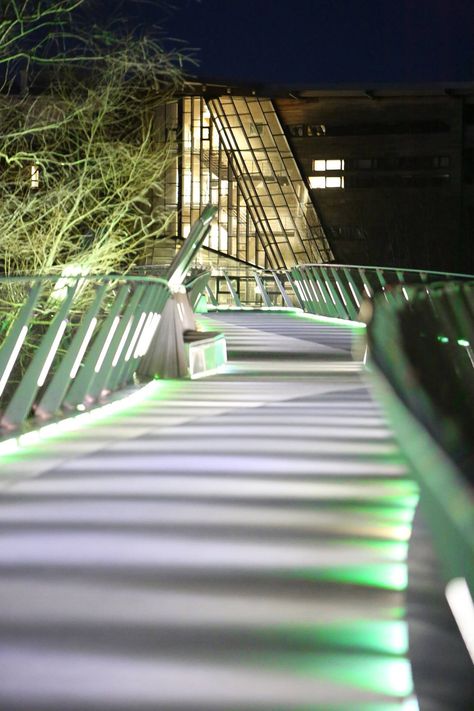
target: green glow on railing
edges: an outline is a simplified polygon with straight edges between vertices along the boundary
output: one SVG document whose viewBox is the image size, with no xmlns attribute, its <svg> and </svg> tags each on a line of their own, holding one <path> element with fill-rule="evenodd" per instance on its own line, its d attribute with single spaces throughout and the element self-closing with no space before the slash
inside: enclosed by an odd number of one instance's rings
<svg viewBox="0 0 474 711">
<path fill-rule="evenodd" d="M 457 344 L 464 347 L 468 347 L 470 346 L 470 342 L 464 339 L 458 339 L 457 342 Z"/>
<path fill-rule="evenodd" d="M 408 659 L 389 655 L 367 654 L 344 654 L 340 653 L 301 653 L 268 655 L 264 662 L 266 666 L 275 669 L 291 669 L 299 675 L 314 678 L 328 680 L 354 688 L 403 699 L 410 696 L 413 692 L 413 682 L 410 663 Z M 327 705 L 323 708 L 328 711 L 332 711 L 333 706 Z M 352 709 L 356 708 L 356 704 L 346 707 Z M 391 708 L 389 704 L 381 708 Z M 397 706 L 401 711 L 404 706 Z"/>
<path fill-rule="evenodd" d="M 350 650 L 360 653 L 369 652 L 397 656 L 408 655 L 408 632 L 407 623 L 403 620 L 382 620 L 358 619 L 327 624 L 323 623 L 311 625 L 305 624 L 290 627 L 284 626 L 277 628 L 276 633 L 288 640 L 313 646 L 315 652 L 323 646 Z M 270 635 L 274 631 L 270 630 Z"/>
<path fill-rule="evenodd" d="M 154 380 L 136 391 L 120 399 L 107 404 L 47 425 L 27 433 L 0 442 L 0 456 L 18 454 L 22 449 L 62 435 L 89 425 L 93 425 L 111 415 L 122 413 L 131 407 L 157 395 L 163 388 L 163 382 Z"/>
<path fill-rule="evenodd" d="M 437 341 L 443 343 L 447 343 L 449 342 L 449 338 L 445 336 L 438 336 L 437 339 Z"/>
<path fill-rule="evenodd" d="M 293 571 L 292 576 L 306 580 L 343 584 L 396 591 L 404 591 L 408 583 L 407 568 L 405 563 L 392 562 L 394 563 L 375 563 L 368 565 L 352 565 L 330 568 L 306 568 Z"/>
</svg>

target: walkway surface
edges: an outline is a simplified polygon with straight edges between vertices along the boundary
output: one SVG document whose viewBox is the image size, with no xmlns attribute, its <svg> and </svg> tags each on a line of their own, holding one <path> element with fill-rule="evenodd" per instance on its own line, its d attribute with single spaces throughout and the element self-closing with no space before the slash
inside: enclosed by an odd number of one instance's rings
<svg viewBox="0 0 474 711">
<path fill-rule="evenodd" d="M 9 711 L 128 711 L 241 709 L 377 711 L 399 709 L 412 688 L 404 617 L 405 557 L 415 494 L 400 453 L 361 372 L 362 366 L 351 359 L 351 330 L 280 312 L 228 312 L 203 319 L 207 326 L 226 330 L 231 360 L 225 373 L 197 382 L 163 382 L 158 394 L 123 415 L 37 447 L 3 465 L 0 502 L 0 708 Z"/>
</svg>

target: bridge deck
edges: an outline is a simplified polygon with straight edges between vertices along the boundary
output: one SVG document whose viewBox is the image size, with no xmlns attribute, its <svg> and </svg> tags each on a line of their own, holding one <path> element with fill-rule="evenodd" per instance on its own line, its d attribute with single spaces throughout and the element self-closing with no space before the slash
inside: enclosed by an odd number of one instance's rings
<svg viewBox="0 0 474 711">
<path fill-rule="evenodd" d="M 217 314 L 205 322 L 226 330 L 231 358 L 227 372 L 199 382 L 164 382 L 158 396 L 101 425 L 36 448 L 5 465 L 1 481 L 0 614 L 0 708 L 10 711 L 130 711 L 186 709 L 359 710 L 397 709 L 412 690 L 404 613 L 405 561 L 414 490 L 400 454 L 350 348 L 351 330 L 285 314 L 262 312 Z"/>
</svg>

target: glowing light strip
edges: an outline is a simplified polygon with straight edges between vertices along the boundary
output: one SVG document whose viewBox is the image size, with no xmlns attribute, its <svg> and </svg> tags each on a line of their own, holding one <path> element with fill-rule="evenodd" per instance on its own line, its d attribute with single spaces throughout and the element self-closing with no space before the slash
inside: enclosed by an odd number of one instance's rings
<svg viewBox="0 0 474 711">
<path fill-rule="evenodd" d="M 332 293 L 332 289 L 331 289 L 327 280 L 325 280 L 326 287 L 330 296 L 331 300 L 332 300 L 334 305 L 336 305 L 336 302 Z"/>
<path fill-rule="evenodd" d="M 316 300 L 319 303 L 320 300 L 314 284 L 311 282 L 309 282 L 312 292 L 313 293 Z"/>
<path fill-rule="evenodd" d="M 103 419 L 111 414 L 116 414 L 153 396 L 162 388 L 162 384 L 156 381 L 152 381 L 135 392 L 121 399 L 93 409 L 93 410 L 69 417 L 56 423 L 50 424 L 33 431 L 0 442 L 0 457 L 15 454 L 24 447 L 28 447 L 59 436 L 64 433 L 75 430 Z"/>
<path fill-rule="evenodd" d="M 91 321 L 89 327 L 79 350 L 76 360 L 70 373 L 70 376 L 73 380 L 76 376 L 82 361 L 85 352 L 94 331 L 97 323 L 97 318 L 94 317 Z"/>
<path fill-rule="evenodd" d="M 141 315 L 134 334 L 126 355 L 125 360 L 127 362 L 129 361 L 132 355 L 137 340 L 140 334 L 143 323 L 146 317 L 146 312 L 143 312 Z"/>
<path fill-rule="evenodd" d="M 141 347 L 138 355 L 143 357 L 147 353 L 152 341 L 159 323 L 161 316 L 160 314 L 154 313 L 149 326 L 146 332 L 146 336 Z"/>
<path fill-rule="evenodd" d="M 352 294 L 358 308 L 360 308 L 360 303 L 358 299 L 354 289 L 351 283 L 349 281 L 349 286 L 351 290 Z"/>
<path fill-rule="evenodd" d="M 318 280 L 317 283 L 318 287 L 323 299 L 324 303 L 327 304 L 327 301 L 321 286 Z"/>
<path fill-rule="evenodd" d="M 120 317 L 116 316 L 113 322 L 101 352 L 98 360 L 95 367 L 95 373 L 99 372 L 101 368 L 109 347 L 112 339 L 120 321 Z"/>
<path fill-rule="evenodd" d="M 364 281 L 364 289 L 369 298 L 372 298 L 372 295 L 370 290 L 366 283 Z"/>
<path fill-rule="evenodd" d="M 45 381 L 53 360 L 56 353 L 65 330 L 67 325 L 67 320 L 63 320 L 59 328 L 54 340 L 47 358 L 44 364 L 43 368 L 37 381 L 37 384 L 40 388 L 44 383 Z"/>
<path fill-rule="evenodd" d="M 149 312 L 138 343 L 134 352 L 134 359 L 142 355 L 143 349 L 148 337 L 149 329 L 153 319 L 154 314 L 153 312 Z"/>
<path fill-rule="evenodd" d="M 336 285 L 338 289 L 343 302 L 344 306 L 347 306 L 347 304 L 342 290 L 338 282 L 336 280 Z"/>
<path fill-rule="evenodd" d="M 124 347 L 130 330 L 132 325 L 133 320 L 133 316 L 131 316 L 127 325 L 124 333 L 118 347 L 112 363 L 112 367 L 116 366 L 120 357 L 122 351 Z"/>
<path fill-rule="evenodd" d="M 464 578 L 453 578 L 447 585 L 445 589 L 445 595 L 471 658 L 474 664 L 474 605 L 467 582 Z"/>
<path fill-rule="evenodd" d="M 409 301 L 409 297 L 407 292 L 405 288 L 406 287 L 402 287 L 402 292 L 404 296 L 404 298 L 408 301 Z"/>
<path fill-rule="evenodd" d="M 0 381 L 0 397 L 3 392 L 20 350 L 25 339 L 26 335 L 28 331 L 28 327 L 24 325 L 21 330 L 14 348 L 11 354 L 2 377 Z"/>
</svg>

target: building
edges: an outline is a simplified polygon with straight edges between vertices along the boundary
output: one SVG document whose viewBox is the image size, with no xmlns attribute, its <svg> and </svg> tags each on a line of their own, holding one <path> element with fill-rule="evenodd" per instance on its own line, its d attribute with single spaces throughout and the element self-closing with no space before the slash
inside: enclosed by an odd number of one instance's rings
<svg viewBox="0 0 474 711">
<path fill-rule="evenodd" d="M 175 159 L 168 173 L 164 198 L 168 209 L 177 209 L 177 216 L 169 231 L 171 245 L 186 235 L 205 204 L 212 201 L 220 209 L 203 258 L 213 264 L 283 268 L 314 261 L 423 268 L 466 272 L 474 270 L 474 86 L 377 88 L 330 88 L 292 91 L 262 87 L 240 87 L 196 82 L 156 120 L 163 138 L 171 140 Z M 164 259 L 164 244 L 152 246 L 146 259 L 154 264 Z"/>
</svg>

